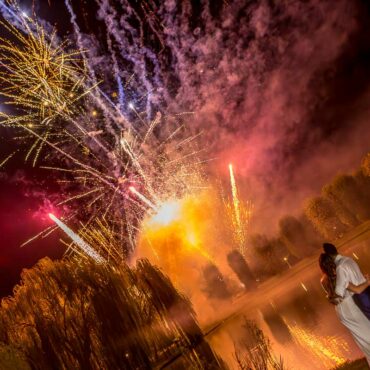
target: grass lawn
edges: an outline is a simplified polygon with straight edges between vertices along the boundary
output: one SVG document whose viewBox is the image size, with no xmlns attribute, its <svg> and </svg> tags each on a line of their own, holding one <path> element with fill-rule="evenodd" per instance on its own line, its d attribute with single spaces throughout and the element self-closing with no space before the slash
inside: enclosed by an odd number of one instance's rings
<svg viewBox="0 0 370 370">
<path fill-rule="evenodd" d="M 361 360 L 352 361 L 354 362 L 344 364 L 333 369 L 331 370 L 366 370 L 370 369 L 367 364 L 366 360 L 364 359 L 359 359 Z"/>
</svg>

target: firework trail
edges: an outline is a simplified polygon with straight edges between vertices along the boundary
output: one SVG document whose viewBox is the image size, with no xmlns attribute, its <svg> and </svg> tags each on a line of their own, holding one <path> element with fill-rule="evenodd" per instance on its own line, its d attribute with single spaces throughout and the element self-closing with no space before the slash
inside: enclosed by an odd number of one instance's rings
<svg viewBox="0 0 370 370">
<path fill-rule="evenodd" d="M 229 163 L 229 171 L 231 194 L 231 200 L 229 201 L 224 199 L 225 206 L 228 214 L 231 221 L 231 228 L 234 239 L 237 246 L 241 254 L 245 256 L 246 254 L 246 247 L 248 226 L 249 226 L 252 215 L 252 211 L 253 207 L 251 201 L 243 202 L 239 197 L 237 185 L 234 173 L 233 165 Z"/>
<path fill-rule="evenodd" d="M 50 219 L 54 221 L 73 241 L 77 247 L 81 249 L 86 255 L 92 258 L 95 262 L 100 263 L 104 263 L 105 259 L 103 258 L 89 245 L 78 235 L 75 233 L 65 224 L 54 215 L 50 213 L 49 215 Z"/>
<path fill-rule="evenodd" d="M 230 180 L 231 187 L 232 193 L 232 198 L 234 211 L 234 215 L 236 223 L 237 231 L 237 238 L 239 241 L 240 247 L 240 251 L 244 256 L 245 250 L 245 240 L 242 226 L 240 210 L 240 203 L 235 179 L 232 164 L 229 164 Z"/>
<path fill-rule="evenodd" d="M 155 210 L 156 208 L 156 206 L 147 198 L 139 192 L 132 186 L 130 186 L 129 189 L 132 193 L 136 195 L 140 200 L 151 208 Z"/>
</svg>

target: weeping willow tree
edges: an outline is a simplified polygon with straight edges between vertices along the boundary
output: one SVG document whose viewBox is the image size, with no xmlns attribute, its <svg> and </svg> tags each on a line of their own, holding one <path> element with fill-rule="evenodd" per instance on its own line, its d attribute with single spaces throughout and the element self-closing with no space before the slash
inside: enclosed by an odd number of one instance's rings
<svg viewBox="0 0 370 370">
<path fill-rule="evenodd" d="M 205 342 L 189 301 L 175 289 L 170 280 L 146 260 L 139 261 L 136 267 L 132 269 L 125 265 L 112 268 L 106 266 L 72 260 L 55 261 L 45 258 L 34 267 L 23 272 L 21 282 L 14 290 L 14 296 L 2 300 L 0 311 L 0 340 L 2 344 L 16 349 L 31 369 L 145 369 L 159 367 L 173 356 L 179 357 L 178 366 L 185 369 L 219 368 L 219 362 Z"/>
</svg>

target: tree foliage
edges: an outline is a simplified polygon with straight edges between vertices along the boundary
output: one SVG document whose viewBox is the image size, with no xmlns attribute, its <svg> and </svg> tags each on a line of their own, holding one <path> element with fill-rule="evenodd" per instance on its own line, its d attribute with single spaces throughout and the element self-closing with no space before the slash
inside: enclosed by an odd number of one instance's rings
<svg viewBox="0 0 370 370">
<path fill-rule="evenodd" d="M 289 251 L 292 255 L 298 258 L 302 258 L 309 255 L 316 249 L 319 244 L 316 235 L 315 237 L 315 232 L 312 227 L 309 223 L 307 219 L 303 216 L 299 219 L 293 216 L 286 216 L 279 220 L 279 230 L 281 238 Z"/>
<path fill-rule="evenodd" d="M 356 216 L 358 220 L 363 221 L 367 220 L 370 216 L 370 210 L 369 206 L 365 202 L 366 195 L 356 181 L 355 177 L 351 175 L 339 175 L 334 178 L 331 184 L 334 195 L 338 198 L 338 203 L 342 203 L 344 207 L 350 211 Z"/>
<path fill-rule="evenodd" d="M 315 227 L 321 234 L 321 235 L 330 240 L 336 239 L 342 235 L 349 228 L 344 224 L 343 224 L 336 213 L 335 208 L 333 204 L 330 200 L 322 196 L 313 198 L 307 201 L 305 208 L 305 213 L 308 219 L 312 222 Z"/>
<path fill-rule="evenodd" d="M 246 290 L 252 290 L 256 288 L 256 280 L 248 264 L 243 256 L 239 251 L 235 249 L 228 253 L 227 258 L 228 263 L 230 267 L 234 272 L 240 281 L 244 286 Z"/>
<path fill-rule="evenodd" d="M 223 275 L 217 266 L 209 262 L 203 269 L 203 274 L 204 285 L 203 290 L 206 294 L 208 298 L 215 299 L 230 299 L 232 294 Z"/>
<path fill-rule="evenodd" d="M 0 343 L 0 369 L 3 370 L 29 370 L 31 369 L 27 362 L 20 352 L 18 351 L 14 348 L 10 346 L 4 345 Z"/>
<path fill-rule="evenodd" d="M 322 188 L 322 196 L 310 199 L 306 202 L 305 213 L 308 218 L 323 237 L 334 240 L 339 237 L 346 231 L 370 219 L 370 153 L 368 153 L 362 161 L 360 169 L 351 175 L 346 175 L 342 174 L 338 175 L 328 184 Z"/>
<path fill-rule="evenodd" d="M 139 261 L 136 267 L 132 269 L 125 265 L 113 268 L 92 263 L 83 263 L 72 260 L 54 261 L 44 257 L 34 268 L 22 272 L 22 281 L 14 290 L 14 296 L 2 300 L 0 312 L 0 341 L 16 349 L 24 357 L 30 369 L 146 369 L 154 367 L 181 351 L 185 354 L 182 358 L 185 368 L 197 368 L 202 358 L 193 345 L 204 341 L 200 329 L 195 319 L 194 312 L 189 301 L 175 289 L 170 280 L 146 260 Z M 217 360 L 209 349 L 205 363 L 216 364 Z"/>
<path fill-rule="evenodd" d="M 249 238 L 249 242 L 252 248 L 253 260 L 254 265 L 253 270 L 254 275 L 260 280 L 265 280 L 265 279 L 278 274 L 287 268 L 287 265 L 284 259 L 289 253 L 284 244 L 279 238 L 269 238 L 265 235 L 259 234 L 252 234 Z"/>
</svg>

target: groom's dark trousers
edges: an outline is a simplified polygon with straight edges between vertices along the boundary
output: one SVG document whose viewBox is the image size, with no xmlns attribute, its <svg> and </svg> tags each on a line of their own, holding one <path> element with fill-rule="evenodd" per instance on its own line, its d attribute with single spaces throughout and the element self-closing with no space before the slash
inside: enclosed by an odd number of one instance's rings
<svg viewBox="0 0 370 370">
<path fill-rule="evenodd" d="M 369 287 L 362 292 L 362 293 L 353 295 L 353 299 L 355 303 L 370 321 L 370 287 Z"/>
</svg>

